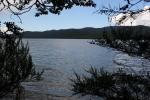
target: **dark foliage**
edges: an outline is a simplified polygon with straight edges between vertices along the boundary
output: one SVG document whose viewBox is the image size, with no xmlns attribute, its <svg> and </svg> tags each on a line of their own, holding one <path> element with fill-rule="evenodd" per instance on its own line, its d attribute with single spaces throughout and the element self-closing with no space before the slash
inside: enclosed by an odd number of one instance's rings
<svg viewBox="0 0 150 100">
<path fill-rule="evenodd" d="M 37 12 L 36 12 L 35 16 L 39 16 L 45 14 L 43 15 L 47 15 L 49 12 L 55 14 L 60 14 L 61 11 L 65 9 L 69 9 L 73 7 L 74 6 L 90 6 L 95 7 L 95 3 L 91 0 L 1 0 L 0 2 L 0 6 L 2 6 L 2 8 L 0 8 L 0 11 L 4 10 L 6 8 L 12 12 L 13 14 L 18 15 L 28 12 L 33 8 L 37 8 L 36 9 Z"/>
<path fill-rule="evenodd" d="M 68 29 L 54 30 L 39 32 L 38 31 L 34 32 L 28 31 L 23 33 L 23 38 L 58 38 L 56 39 L 61 38 L 65 39 L 63 38 L 70 39 L 97 39 L 99 36 L 102 29 L 100 28 L 93 28 L 87 27 L 89 28 L 75 29 Z"/>
<path fill-rule="evenodd" d="M 106 29 L 104 28 L 103 32 L 99 39 L 97 41 L 99 45 L 104 45 L 112 47 L 127 53 L 129 54 L 133 54 L 142 56 L 149 59 L 150 57 L 150 33 L 148 29 L 147 27 L 147 29 L 142 26 L 132 27 L 125 27 L 119 26 L 121 27 L 110 27 L 110 29 Z"/>
<path fill-rule="evenodd" d="M 100 38 L 108 37 L 106 38 L 112 38 L 112 40 L 116 40 L 117 39 L 126 41 L 127 40 L 133 40 L 137 41 L 142 40 L 150 40 L 150 30 L 149 32 L 150 27 L 142 26 L 112 26 L 104 28 L 103 29 L 102 36 Z"/>
<path fill-rule="evenodd" d="M 18 93 L 16 95 L 17 97 L 20 90 L 21 85 L 20 83 L 26 80 L 29 76 L 30 75 L 32 75 L 32 73 L 34 70 L 34 69 L 31 56 L 30 57 L 28 45 L 24 45 L 24 44 L 22 41 L 22 36 L 20 32 L 23 30 L 17 26 L 13 23 L 8 22 L 6 23 L 5 23 L 8 30 L 4 32 L 0 31 L 0 97 L 2 97 L 11 92 L 12 92 L 17 89 Z M 12 32 L 14 34 L 8 34 L 8 32 Z"/>
<path fill-rule="evenodd" d="M 148 75 L 138 75 L 131 73 L 126 73 L 126 72 L 122 70 L 112 73 L 105 71 L 102 69 L 99 70 L 95 68 L 91 68 L 87 71 L 90 75 L 90 77 L 83 76 L 82 78 L 79 74 L 75 74 L 76 78 L 71 80 L 72 82 L 72 90 L 73 90 L 75 94 L 90 95 L 95 95 L 101 97 L 105 100 L 150 100 L 150 76 Z"/>
<path fill-rule="evenodd" d="M 134 33 L 135 32 L 140 35 L 145 39 L 150 39 L 150 33 L 149 35 L 150 29 L 150 27 L 142 26 L 131 26 L 133 27 L 125 26 L 107 26 L 109 27 L 98 28 L 94 28 L 90 27 L 78 29 L 67 29 L 53 30 L 41 31 L 43 32 L 35 31 L 27 31 L 23 33 L 23 38 L 65 38 L 82 39 L 95 39 L 102 38 L 102 35 L 105 33 L 109 34 L 111 33 L 111 29 L 117 29 L 114 31 L 116 31 L 116 33 L 118 28 L 121 32 L 122 31 L 120 34 L 118 30 L 118 36 L 119 35 L 123 32 L 125 31 L 125 32 L 128 36 L 128 33 L 130 37 L 131 34 L 133 38 L 135 38 L 138 36 L 134 35 L 136 33 Z M 131 30 L 130 32 L 130 33 L 128 32 L 127 34 L 126 30 Z M 134 30 L 134 31 L 133 33 L 133 31 L 132 30 Z"/>
</svg>

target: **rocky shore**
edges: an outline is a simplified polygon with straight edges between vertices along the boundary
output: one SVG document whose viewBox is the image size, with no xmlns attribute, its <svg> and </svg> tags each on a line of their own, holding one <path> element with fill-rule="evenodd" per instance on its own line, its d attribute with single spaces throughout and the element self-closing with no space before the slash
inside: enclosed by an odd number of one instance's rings
<svg viewBox="0 0 150 100">
<path fill-rule="evenodd" d="M 132 40 L 127 40 L 125 41 L 118 39 L 111 41 L 109 41 L 105 39 L 99 39 L 95 40 L 93 42 L 93 39 L 91 43 L 90 41 L 91 44 L 96 44 L 102 46 L 106 46 L 111 47 L 116 49 L 127 53 L 131 55 L 136 55 L 141 56 L 147 59 L 150 59 L 150 40 L 142 40 L 138 41 Z"/>
</svg>

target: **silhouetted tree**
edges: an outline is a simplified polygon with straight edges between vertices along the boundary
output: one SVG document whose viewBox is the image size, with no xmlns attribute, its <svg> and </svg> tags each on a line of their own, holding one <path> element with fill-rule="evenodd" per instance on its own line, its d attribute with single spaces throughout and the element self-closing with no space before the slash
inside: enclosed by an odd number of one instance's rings
<svg viewBox="0 0 150 100">
<path fill-rule="evenodd" d="M 74 6 L 90 6 L 94 7 L 97 5 L 92 1 L 94 0 L 1 0 L 0 3 L 0 7 L 1 5 L 0 11 L 5 10 L 3 9 L 8 9 L 12 13 L 16 15 L 20 15 L 24 13 L 29 12 L 32 8 L 36 9 L 37 12 L 36 12 L 35 16 L 39 16 L 44 14 L 45 15 L 49 13 L 49 12 L 55 14 L 60 14 L 61 11 L 65 9 L 69 9 L 73 7 Z"/>
<path fill-rule="evenodd" d="M 25 81 L 29 76 L 36 73 L 33 66 L 32 59 L 29 53 L 29 50 L 28 45 L 24 45 L 24 44 L 22 41 L 22 35 L 21 33 L 22 29 L 15 25 L 15 24 L 11 22 L 7 22 L 5 23 L 6 27 L 6 30 L 4 31 L 0 30 L 0 97 L 2 97 L 11 92 L 12 92 L 17 89 L 18 93 L 16 93 L 16 98 L 17 100 L 19 99 L 18 96 L 19 91 L 21 82 Z M 94 7 L 97 5 L 91 0 L 1 0 L 0 3 L 0 11 L 8 10 L 13 14 L 21 18 L 18 16 L 24 13 L 29 12 L 32 8 L 36 9 L 35 17 L 36 16 L 37 17 L 41 15 L 47 15 L 49 12 L 55 14 L 60 14 L 61 11 L 65 9 L 69 9 L 73 7 L 74 6 L 89 6 Z M 37 73 L 37 77 L 38 79 L 41 74 L 42 73 Z"/>
<path fill-rule="evenodd" d="M 31 55 L 29 54 L 29 50 L 28 45 L 24 45 L 24 44 L 22 41 L 22 37 L 21 32 L 24 31 L 13 23 L 9 22 L 7 22 L 5 23 L 7 30 L 3 32 L 0 29 L 0 97 L 2 97 L 11 92 L 12 92 L 17 89 L 20 89 L 21 85 L 19 84 L 24 81 L 31 75 L 32 75 L 33 69 L 34 68 L 33 65 Z"/>
</svg>

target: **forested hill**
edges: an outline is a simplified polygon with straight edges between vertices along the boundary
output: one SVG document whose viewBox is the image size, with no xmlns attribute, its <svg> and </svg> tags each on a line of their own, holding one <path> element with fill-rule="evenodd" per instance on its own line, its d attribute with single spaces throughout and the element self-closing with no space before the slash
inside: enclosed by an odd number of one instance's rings
<svg viewBox="0 0 150 100">
<path fill-rule="evenodd" d="M 148 34 L 146 35 L 150 34 L 150 27 L 142 26 L 131 26 L 133 27 L 127 26 L 113 26 L 109 27 L 97 28 L 92 28 L 88 27 L 90 28 L 74 29 L 69 29 L 53 30 L 40 32 L 36 31 L 38 32 L 32 32 L 28 31 L 24 32 L 23 37 L 24 38 L 59 38 L 74 39 L 96 39 L 101 37 L 101 33 L 106 32 L 107 30 L 107 34 L 112 28 L 115 29 L 120 29 L 121 27 L 121 30 L 125 31 L 129 29 L 129 28 L 132 29 L 131 33 L 140 33 L 138 32 L 145 34 L 145 35 Z"/>
<path fill-rule="evenodd" d="M 79 39 L 86 38 L 84 39 L 91 38 L 97 38 L 101 32 L 101 28 L 84 28 L 82 29 L 68 29 L 54 30 L 39 32 L 25 32 L 23 37 L 26 38 L 68 38 L 75 39 L 73 38 L 77 39 L 75 38 Z"/>
</svg>

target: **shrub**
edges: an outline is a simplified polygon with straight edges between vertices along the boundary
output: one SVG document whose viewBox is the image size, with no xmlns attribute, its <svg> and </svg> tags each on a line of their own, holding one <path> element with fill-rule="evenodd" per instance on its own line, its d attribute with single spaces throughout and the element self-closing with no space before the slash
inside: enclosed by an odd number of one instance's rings
<svg viewBox="0 0 150 100">
<path fill-rule="evenodd" d="M 32 58 L 30 54 L 29 53 L 29 48 L 27 44 L 25 46 L 24 43 L 22 41 L 22 37 L 21 33 L 22 29 L 17 26 L 13 23 L 8 22 L 6 23 L 5 23 L 7 30 L 4 32 L 0 31 L 0 97 L 2 97 L 9 93 L 15 91 L 13 90 L 20 89 L 21 85 L 20 83 L 26 80 L 32 73 L 34 69 L 32 61 Z M 17 92 L 16 95 L 17 96 L 18 96 Z M 18 91 L 20 90 L 16 90 Z"/>
<path fill-rule="evenodd" d="M 95 95 L 104 98 L 104 100 L 149 100 L 150 96 L 150 79 L 149 75 L 139 75 L 126 73 L 126 72 L 122 70 L 112 73 L 105 71 L 102 69 L 99 70 L 95 68 L 91 68 L 87 71 L 90 75 L 90 77 L 83 76 L 83 77 L 75 73 L 76 78 L 75 79 L 71 79 L 72 83 L 72 90 L 73 90 L 75 94 L 90 95 Z"/>
</svg>

